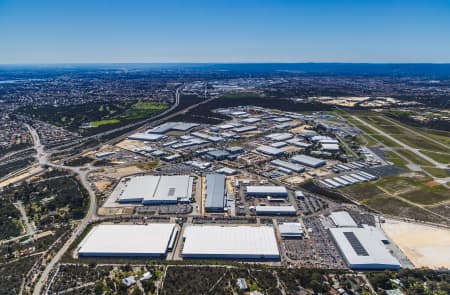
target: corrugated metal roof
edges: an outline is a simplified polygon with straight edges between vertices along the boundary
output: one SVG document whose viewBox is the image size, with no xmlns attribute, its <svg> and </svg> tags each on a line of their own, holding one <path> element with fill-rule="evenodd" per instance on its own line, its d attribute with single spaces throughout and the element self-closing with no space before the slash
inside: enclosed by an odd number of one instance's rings
<svg viewBox="0 0 450 295">
<path fill-rule="evenodd" d="M 274 133 L 270 134 L 265 136 L 265 137 L 270 139 L 278 141 L 282 141 L 287 140 L 293 137 L 293 134 L 289 133 Z"/>
<path fill-rule="evenodd" d="M 303 235 L 303 232 L 302 227 L 300 223 L 286 222 L 284 223 L 279 224 L 279 229 L 281 236 L 299 236 Z"/>
<path fill-rule="evenodd" d="M 303 155 L 297 155 L 291 158 L 293 161 L 301 164 L 309 166 L 314 167 L 327 164 L 326 163 L 326 161 L 321 159 L 315 158 L 307 155 Z"/>
<path fill-rule="evenodd" d="M 125 183 L 125 187 L 119 198 L 119 202 L 136 202 L 143 201 L 143 203 L 158 202 L 163 202 L 168 201 L 173 202 L 177 202 L 177 200 L 182 200 L 189 199 L 192 194 L 193 178 L 188 175 L 180 175 L 162 176 L 146 175 L 144 176 L 136 176 L 132 177 Z"/>
<path fill-rule="evenodd" d="M 286 168 L 296 172 L 302 172 L 306 169 L 303 166 L 285 161 L 281 160 L 274 160 L 270 162 L 273 163 L 271 164 L 278 166 Z"/>
<path fill-rule="evenodd" d="M 225 176 L 222 174 L 206 174 L 206 197 L 205 208 L 217 209 L 225 207 Z"/>
<path fill-rule="evenodd" d="M 166 138 L 167 136 L 160 134 L 156 134 L 140 133 L 136 133 L 129 136 L 128 135 L 128 139 L 132 140 L 151 141 L 155 141 Z"/>
<path fill-rule="evenodd" d="M 134 256 L 138 255 L 145 256 L 161 255 L 166 253 L 167 247 L 173 231 L 175 227 L 175 224 L 154 223 L 156 224 L 138 225 L 132 225 L 102 224 L 93 228 L 83 240 L 80 244 L 79 254 L 89 256 Z"/>
<path fill-rule="evenodd" d="M 296 208 L 291 205 L 287 205 L 289 206 L 256 206 L 256 212 L 259 213 L 267 213 L 272 212 L 277 213 L 275 212 L 288 213 L 296 213 Z"/>
<path fill-rule="evenodd" d="M 356 227 L 358 226 L 348 212 L 344 211 L 340 211 L 336 212 L 332 212 L 330 215 L 330 217 L 335 225 L 339 227 Z"/>
<path fill-rule="evenodd" d="M 330 228 L 330 233 L 340 249 L 345 259 L 351 268 L 360 269 L 397 269 L 401 266 L 398 260 L 394 257 L 393 257 L 380 239 L 380 234 L 375 234 L 379 229 L 372 227 L 366 227 L 364 228 Z"/>
<path fill-rule="evenodd" d="M 277 148 L 272 147 L 270 146 L 262 145 L 258 147 L 257 146 L 256 151 L 266 154 L 271 155 L 277 155 L 284 154 L 285 152 L 284 150 Z"/>
<path fill-rule="evenodd" d="M 216 226 L 208 225 L 200 226 L 190 225 L 185 228 L 183 235 L 185 241 L 182 252 L 182 255 L 186 257 L 213 257 L 236 258 L 279 258 L 279 252 L 273 227 L 267 226 Z"/>
<path fill-rule="evenodd" d="M 172 130 L 181 131 L 186 131 L 190 129 L 199 125 L 200 124 L 195 123 L 175 122 L 168 122 L 163 124 L 162 124 L 147 131 L 147 133 L 165 133 Z"/>
<path fill-rule="evenodd" d="M 247 186 L 247 193 L 250 194 L 262 194 L 264 193 L 269 195 L 274 193 L 279 194 L 287 194 L 287 191 L 285 187 L 283 186 Z"/>
</svg>

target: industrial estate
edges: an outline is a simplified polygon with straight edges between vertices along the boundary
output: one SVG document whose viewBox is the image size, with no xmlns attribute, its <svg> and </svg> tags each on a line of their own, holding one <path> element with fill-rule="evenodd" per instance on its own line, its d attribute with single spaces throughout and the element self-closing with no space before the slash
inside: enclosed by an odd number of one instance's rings
<svg viewBox="0 0 450 295">
<path fill-rule="evenodd" d="M 393 252 L 391 242 L 382 231 L 381 224 L 386 221 L 382 216 L 363 209 L 356 210 L 353 204 L 336 204 L 301 187 L 306 183 L 318 191 L 325 190 L 332 192 L 341 187 L 374 181 L 383 176 L 394 174 L 399 169 L 366 148 L 360 157 L 347 154 L 341 146 L 344 138 L 350 137 L 357 132 L 355 127 L 341 123 L 338 128 L 331 122 L 336 116 L 320 112 L 308 114 L 284 112 L 253 106 L 241 106 L 213 110 L 232 119 L 216 125 L 178 122 L 167 122 L 137 134 L 132 134 L 115 145 L 131 153 L 168 163 L 150 171 L 122 177 L 105 196 L 105 200 L 99 211 L 114 215 L 129 210 L 147 218 L 137 224 L 112 224 L 104 223 L 94 226 L 79 244 L 73 255 L 80 257 L 131 257 L 135 256 L 156 257 L 171 260 L 196 259 L 229 259 L 269 263 L 273 265 L 288 265 L 301 266 L 307 263 L 314 267 L 323 268 L 347 268 L 358 270 L 381 269 L 398 269 L 411 266 L 404 254 L 399 251 Z M 317 252 L 305 262 L 301 257 L 305 242 L 310 244 Z M 114 157 L 114 152 L 98 151 L 94 157 L 101 158 Z M 311 240 L 318 230 L 326 243 Z M 158 221 L 154 216 L 176 216 Z M 308 224 L 310 219 L 320 229 Z"/>
<path fill-rule="evenodd" d="M 11 289 L 23 294 L 391 294 L 445 294 L 450 266 L 449 193 L 448 132 L 409 125 L 391 115 L 399 106 L 416 110 L 416 103 L 383 96 L 335 96 L 330 108 L 331 97 L 316 96 L 294 97 L 292 88 L 303 80 L 275 73 L 268 77 L 246 78 L 198 78 L 163 80 L 151 86 L 152 97 L 138 97 L 136 101 L 90 102 L 60 107 L 54 102 L 36 106 L 9 104 L 9 116 L 14 119 L 18 146 L 2 153 L 6 172 L 1 181 L 4 232 L 1 243 L 4 266 L 18 262 L 27 275 L 15 274 Z M 437 282 L 436 293 L 407 293 L 418 286 L 432 286 L 431 280 Z M 116 80 L 114 85 L 102 84 L 101 89 L 129 89 Z M 411 282 L 417 271 L 427 280 Z M 154 78 L 132 81 L 142 87 Z"/>
</svg>

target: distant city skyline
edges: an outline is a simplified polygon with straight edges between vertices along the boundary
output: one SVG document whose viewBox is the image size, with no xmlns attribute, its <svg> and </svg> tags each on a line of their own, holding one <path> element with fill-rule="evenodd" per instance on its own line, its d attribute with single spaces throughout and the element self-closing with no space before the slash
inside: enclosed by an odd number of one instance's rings
<svg viewBox="0 0 450 295">
<path fill-rule="evenodd" d="M 366 1 L 334 0 L 315 1 L 275 0 L 221 0 L 209 1 L 205 0 L 127 1 L 86 0 L 58 1 L 54 0 L 26 1 L 0 0 L 0 64 L 104 63 L 232 63 L 281 62 L 420 63 L 450 63 L 450 1 L 390 0 Z"/>
</svg>

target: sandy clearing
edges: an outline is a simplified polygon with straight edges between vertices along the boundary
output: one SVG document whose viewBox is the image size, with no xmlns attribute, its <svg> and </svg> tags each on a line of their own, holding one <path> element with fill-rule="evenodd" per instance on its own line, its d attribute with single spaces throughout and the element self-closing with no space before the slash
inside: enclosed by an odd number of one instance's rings
<svg viewBox="0 0 450 295">
<path fill-rule="evenodd" d="M 390 219 L 381 225 L 383 229 L 388 237 L 397 244 L 400 248 L 416 267 L 443 268 L 450 269 L 450 230 L 431 226 L 413 223 L 409 223 Z"/>
<path fill-rule="evenodd" d="M 44 169 L 39 166 L 40 167 L 33 167 L 29 169 L 18 175 L 6 179 L 0 183 L 0 188 L 7 186 L 7 185 L 15 183 L 26 179 L 32 175 L 35 174 L 42 172 Z"/>
</svg>

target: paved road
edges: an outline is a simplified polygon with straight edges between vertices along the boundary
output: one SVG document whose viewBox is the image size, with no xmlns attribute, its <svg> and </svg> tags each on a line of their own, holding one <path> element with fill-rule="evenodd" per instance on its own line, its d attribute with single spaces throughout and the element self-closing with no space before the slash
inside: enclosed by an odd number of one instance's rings
<svg viewBox="0 0 450 295">
<path fill-rule="evenodd" d="M 401 146 L 401 147 L 410 151 L 418 156 L 423 158 L 438 168 L 447 169 L 447 165 L 438 162 L 433 159 L 422 153 L 421 153 L 419 149 L 413 148 L 392 136 L 363 120 L 362 120 L 356 116 L 352 116 L 352 118 L 365 125 L 374 130 L 378 133 L 382 135 L 396 143 Z"/>
<path fill-rule="evenodd" d="M 92 188 L 88 181 L 87 176 L 91 171 L 88 167 L 88 169 L 77 167 L 70 167 L 61 165 L 57 165 L 49 162 L 46 163 L 46 165 L 57 168 L 69 170 L 77 174 L 82 184 L 88 192 L 90 198 L 90 202 L 88 212 L 85 217 L 80 223 L 76 229 L 65 243 L 46 266 L 35 286 L 33 294 L 37 295 L 41 294 L 44 283 L 48 280 L 48 277 L 51 271 L 58 262 L 69 248 L 72 243 L 80 236 L 89 224 L 94 221 L 98 218 L 97 213 L 97 205 L 95 193 Z"/>
<path fill-rule="evenodd" d="M 169 108 L 162 112 L 148 119 L 130 124 L 113 129 L 100 133 L 76 140 L 81 143 L 90 139 L 98 139 L 106 135 L 135 126 L 144 125 L 149 122 L 153 122 L 155 119 L 164 118 L 168 114 L 178 107 L 180 100 L 182 85 L 176 89 L 175 94 L 175 102 Z M 60 152 L 62 148 L 68 146 L 69 149 L 73 147 L 74 141 L 61 145 L 57 147 Z M 90 149 L 97 148 L 95 147 Z"/>
<path fill-rule="evenodd" d="M 71 236 L 50 261 L 46 266 L 35 286 L 33 294 L 40 295 L 44 284 L 46 282 L 51 271 L 56 264 L 76 239 L 85 229 L 91 221 L 94 221 L 97 217 L 97 206 L 95 194 L 87 179 L 88 174 L 91 170 L 89 168 L 64 166 L 55 164 L 48 161 L 48 155 L 40 141 L 40 139 L 35 129 L 28 125 L 27 124 L 33 139 L 34 147 L 37 153 L 37 158 L 40 165 L 45 165 L 51 167 L 67 170 L 71 171 L 78 175 L 82 185 L 84 186 L 88 193 L 90 198 L 90 203 L 88 212 Z"/>
<path fill-rule="evenodd" d="M 97 206 L 95 194 L 87 178 L 88 174 L 92 171 L 90 166 L 80 167 L 75 167 L 60 165 L 49 162 L 47 153 L 41 143 L 37 132 L 30 126 L 28 126 L 33 137 L 34 145 L 36 150 L 39 164 L 71 171 L 78 175 L 83 186 L 85 187 L 89 194 L 90 200 L 90 204 L 88 213 L 78 226 L 71 236 L 45 267 L 35 286 L 33 293 L 35 295 L 40 295 L 51 271 L 69 248 L 72 243 L 79 237 L 90 223 L 98 219 L 97 212 Z M 154 125 L 178 115 L 189 111 L 201 104 L 208 102 L 216 98 L 212 98 L 188 107 L 180 111 L 155 121 L 155 117 L 152 119 L 150 124 Z M 180 101 L 181 89 L 183 87 L 179 87 L 176 92 L 175 103 L 172 107 L 163 113 L 159 114 L 156 118 L 163 116 L 177 107 Z M 139 129 L 149 128 L 147 123 L 143 125 Z M 128 135 L 122 135 L 114 140 L 125 138 Z M 131 126 L 128 124 L 127 128 Z M 117 131 L 118 129 L 113 130 Z"/>
<path fill-rule="evenodd" d="M 19 202 L 14 203 L 14 205 L 19 211 L 22 217 L 22 221 L 26 232 L 26 235 L 30 235 L 31 236 L 35 233 L 35 229 L 33 225 L 29 222 L 28 216 L 26 214 L 25 210 L 21 201 L 17 201 Z"/>
</svg>

